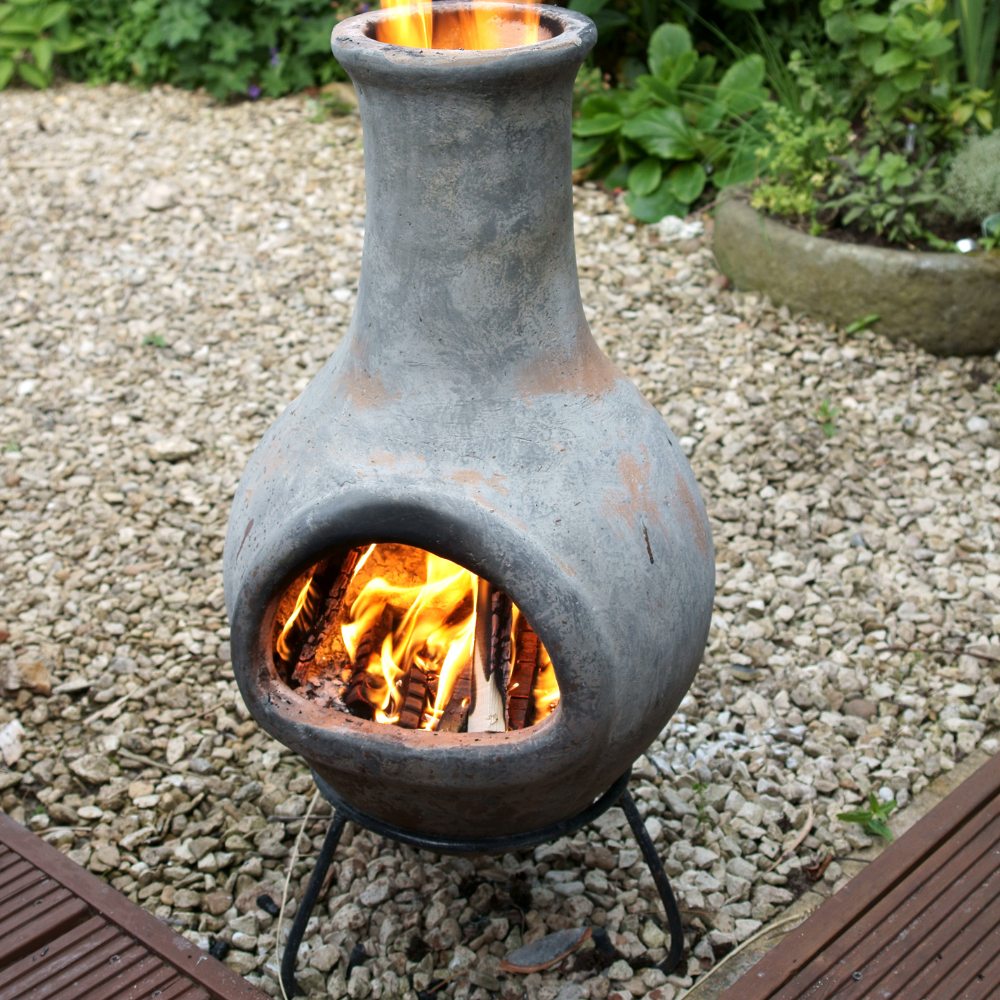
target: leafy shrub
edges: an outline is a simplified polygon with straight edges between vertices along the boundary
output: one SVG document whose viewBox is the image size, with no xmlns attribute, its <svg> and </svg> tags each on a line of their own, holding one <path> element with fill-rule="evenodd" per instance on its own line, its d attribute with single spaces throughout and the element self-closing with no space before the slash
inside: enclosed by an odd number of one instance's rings
<svg viewBox="0 0 1000 1000">
<path fill-rule="evenodd" d="M 986 136 L 970 136 L 966 143 L 956 154 L 948 170 L 944 185 L 944 194 L 951 199 L 952 212 L 957 219 L 980 221 L 991 215 L 1000 211 L 1000 130 Z"/>
<path fill-rule="evenodd" d="M 834 156 L 843 156 L 849 149 L 850 126 L 848 120 L 841 118 L 811 122 L 782 107 L 774 107 L 772 120 L 765 126 L 770 140 L 759 152 L 758 169 L 762 180 L 753 191 L 752 206 L 772 214 L 808 222 L 815 235 L 821 228 L 815 219 L 820 205 L 819 198 L 824 194 L 837 167 Z"/>
<path fill-rule="evenodd" d="M 809 121 L 777 107 L 768 126 L 769 142 L 759 150 L 759 179 L 752 193 L 751 206 L 805 224 L 815 236 L 833 226 L 850 226 L 894 242 L 926 241 L 934 245 L 940 242 L 929 229 L 946 204 L 940 190 L 940 171 L 930 150 L 917 148 L 915 137 L 912 151 L 907 155 L 905 141 L 900 151 L 884 134 L 882 144 L 874 140 L 878 132 L 859 140 L 846 119 Z"/>
<path fill-rule="evenodd" d="M 241 95 L 276 97 L 346 76 L 330 53 L 330 35 L 337 22 L 354 11 L 334 6 L 327 0 L 90 0 L 88 50 L 70 65 L 74 75 L 98 82 L 133 79 L 148 84 L 161 81 L 188 88 L 203 87 L 220 99 Z"/>
<path fill-rule="evenodd" d="M 55 54 L 71 52 L 85 44 L 85 39 L 73 33 L 69 22 L 70 4 L 59 0 L 52 3 L 15 0 L 8 3 L 0 3 L 0 90 L 4 89 L 15 74 L 35 88 L 45 88 L 50 84 L 53 74 L 53 59 Z"/>
<path fill-rule="evenodd" d="M 574 168 L 592 164 L 590 176 L 603 177 L 609 186 L 628 186 L 628 206 L 640 221 L 655 222 L 669 214 L 683 216 L 702 193 L 710 177 L 717 188 L 753 179 L 755 167 L 753 130 L 760 124 L 748 118 L 764 104 L 768 92 L 763 88 L 764 62 L 760 55 L 750 55 L 732 64 L 718 82 L 711 82 L 716 70 L 715 57 L 697 55 L 686 27 L 666 23 L 655 30 L 647 53 L 650 73 L 637 77 L 635 90 L 613 89 L 585 97 L 574 125 Z"/>
</svg>

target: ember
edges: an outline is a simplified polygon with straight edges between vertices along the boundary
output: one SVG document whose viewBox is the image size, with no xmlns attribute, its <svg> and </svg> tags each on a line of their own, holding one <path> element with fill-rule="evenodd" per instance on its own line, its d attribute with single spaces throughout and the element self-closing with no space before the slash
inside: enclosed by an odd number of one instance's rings
<svg viewBox="0 0 1000 1000">
<path fill-rule="evenodd" d="M 431 2 L 410 4 L 405 0 L 384 0 L 382 8 L 406 7 L 398 16 L 379 21 L 376 28 L 377 40 L 397 45 L 416 48 L 484 50 L 531 44 L 552 37 L 551 32 L 540 26 L 538 3 L 496 5 L 476 0 L 463 9 L 443 11 Z"/>
<path fill-rule="evenodd" d="M 553 667 L 543 644 L 506 594 L 454 563 L 423 550 L 400 544 L 380 544 L 351 550 L 344 559 L 321 560 L 288 588 L 279 606 L 274 652 L 276 663 L 288 683 L 304 695 L 351 714 L 401 728 L 462 732 L 501 732 L 533 725 L 552 713 L 560 697 Z"/>
</svg>

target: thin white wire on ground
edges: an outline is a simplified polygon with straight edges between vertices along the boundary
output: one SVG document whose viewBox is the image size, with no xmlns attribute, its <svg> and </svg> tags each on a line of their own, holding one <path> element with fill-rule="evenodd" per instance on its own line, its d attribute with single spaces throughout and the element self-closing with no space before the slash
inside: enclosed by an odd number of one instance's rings
<svg viewBox="0 0 1000 1000">
<path fill-rule="evenodd" d="M 290 1000 L 286 992 L 280 971 L 282 946 L 281 941 L 281 931 L 292 874 L 298 857 L 299 846 L 302 835 L 309 823 L 314 807 L 318 800 L 320 793 L 318 788 L 313 796 L 293 845 L 283 890 L 276 933 L 275 960 L 278 970 L 278 984 L 282 994 L 283 1000 Z"/>
</svg>

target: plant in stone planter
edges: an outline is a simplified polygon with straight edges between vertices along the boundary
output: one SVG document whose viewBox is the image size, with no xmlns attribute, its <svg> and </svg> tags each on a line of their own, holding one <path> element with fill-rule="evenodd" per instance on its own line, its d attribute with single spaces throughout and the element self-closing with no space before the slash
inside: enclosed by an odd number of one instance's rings
<svg viewBox="0 0 1000 1000">
<path fill-rule="evenodd" d="M 627 201 L 632 212 L 640 221 L 655 222 L 667 215 L 685 215 L 710 181 L 719 189 L 751 180 L 755 172 L 755 150 L 761 138 L 760 111 L 768 96 L 764 86 L 765 60 L 757 53 L 737 60 L 715 82 L 716 60 L 711 56 L 698 56 L 686 27 L 673 23 L 661 25 L 654 33 L 648 51 L 650 74 L 638 77 L 634 90 L 619 89 L 592 94 L 582 101 L 579 117 L 574 121 L 574 168 L 590 166 L 589 175 L 628 189 Z"/>
</svg>

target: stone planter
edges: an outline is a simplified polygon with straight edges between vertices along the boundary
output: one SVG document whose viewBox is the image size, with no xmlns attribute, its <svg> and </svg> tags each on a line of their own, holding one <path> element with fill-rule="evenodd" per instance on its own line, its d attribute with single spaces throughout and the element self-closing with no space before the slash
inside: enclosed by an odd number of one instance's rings
<svg viewBox="0 0 1000 1000">
<path fill-rule="evenodd" d="M 808 312 L 814 318 L 844 326 L 875 312 L 882 317 L 872 328 L 894 340 L 904 338 L 937 355 L 991 354 L 1000 348 L 1000 253 L 928 253 L 854 245 L 813 237 L 756 212 L 746 202 L 731 197 L 716 210 L 713 249 L 721 269 L 739 289 L 764 291 L 777 303 Z"/>
</svg>

